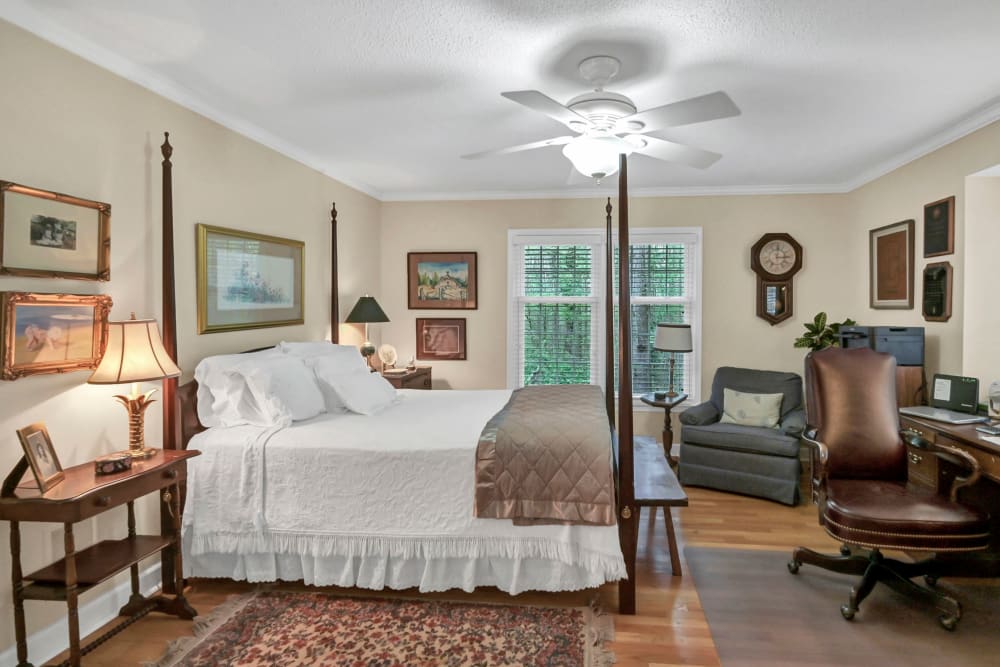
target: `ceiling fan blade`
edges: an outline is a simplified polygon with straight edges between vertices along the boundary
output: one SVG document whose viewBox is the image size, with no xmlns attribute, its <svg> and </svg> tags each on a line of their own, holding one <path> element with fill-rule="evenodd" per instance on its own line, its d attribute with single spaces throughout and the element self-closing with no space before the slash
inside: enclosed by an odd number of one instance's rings
<svg viewBox="0 0 1000 667">
<path fill-rule="evenodd" d="M 571 136 L 563 136 L 555 138 L 524 144 L 497 149 L 493 149 L 460 156 L 464 159 L 477 159 L 490 156 L 503 155 L 528 150 L 550 146 L 555 146 L 568 144 L 577 137 Z"/>
<path fill-rule="evenodd" d="M 664 128 L 679 126 L 741 115 L 741 111 L 725 92 L 718 91 L 709 94 L 646 110 L 618 120 L 616 132 L 640 132 L 645 133 Z"/>
<path fill-rule="evenodd" d="M 548 116 L 560 122 L 577 131 L 582 131 L 592 125 L 589 120 L 540 92 L 533 90 L 517 91 L 501 92 L 502 96 Z"/>
<path fill-rule="evenodd" d="M 646 135 L 629 135 L 626 140 L 636 146 L 635 152 L 666 161 L 683 164 L 704 170 L 719 160 L 723 155 L 702 149 L 692 147 Z"/>
</svg>

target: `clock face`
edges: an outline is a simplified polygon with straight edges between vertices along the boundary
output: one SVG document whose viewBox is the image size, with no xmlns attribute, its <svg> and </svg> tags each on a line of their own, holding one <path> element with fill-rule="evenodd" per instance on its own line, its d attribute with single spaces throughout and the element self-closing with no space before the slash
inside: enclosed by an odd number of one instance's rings
<svg viewBox="0 0 1000 667">
<path fill-rule="evenodd" d="M 776 239 L 767 243 L 759 250 L 758 257 L 761 267 L 769 273 L 773 275 L 782 275 L 788 272 L 793 266 L 796 260 L 796 250 L 788 241 L 781 239 Z"/>
</svg>

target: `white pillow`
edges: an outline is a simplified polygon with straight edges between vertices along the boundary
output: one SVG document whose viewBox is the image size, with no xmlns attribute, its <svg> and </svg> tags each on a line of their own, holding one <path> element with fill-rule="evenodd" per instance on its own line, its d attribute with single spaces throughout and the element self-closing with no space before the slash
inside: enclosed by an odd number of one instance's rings
<svg viewBox="0 0 1000 667">
<path fill-rule="evenodd" d="M 276 358 L 271 358 L 240 364 L 230 371 L 230 375 L 240 376 L 244 379 L 267 425 L 286 425 L 292 421 L 309 419 L 325 411 L 323 397 L 316 383 L 314 376 L 301 359 L 281 355 Z"/>
<path fill-rule="evenodd" d="M 321 384 L 326 384 L 348 410 L 359 414 L 374 415 L 398 400 L 398 393 L 392 385 L 377 373 L 372 373 L 365 369 L 348 373 L 329 372 L 329 367 L 320 364 L 313 368 Z"/>
<path fill-rule="evenodd" d="M 781 414 L 782 393 L 766 394 L 748 393 L 724 388 L 723 414 L 719 423 L 730 423 L 742 425 L 772 428 L 777 427 Z"/>
<path fill-rule="evenodd" d="M 230 376 L 228 372 L 239 364 L 269 358 L 282 358 L 281 352 L 276 348 L 268 348 L 257 352 L 211 356 L 204 359 L 197 365 L 194 376 L 198 384 L 197 409 L 200 422 L 206 427 L 219 426 L 228 426 L 254 422 L 256 408 L 242 378 Z"/>
<path fill-rule="evenodd" d="M 344 371 L 367 369 L 367 365 L 357 346 L 333 344 L 328 341 L 291 342 L 282 341 L 278 347 L 283 353 L 302 358 L 308 362 L 321 358 L 330 358 L 335 359 L 340 368 Z"/>
<path fill-rule="evenodd" d="M 341 399 L 339 395 L 324 378 L 357 373 L 358 369 L 352 366 L 350 370 L 345 370 L 342 361 L 333 355 L 327 355 L 304 360 L 307 366 L 311 367 L 315 375 L 319 389 L 323 397 L 327 413 L 343 413 L 348 412 L 348 408 Z"/>
</svg>

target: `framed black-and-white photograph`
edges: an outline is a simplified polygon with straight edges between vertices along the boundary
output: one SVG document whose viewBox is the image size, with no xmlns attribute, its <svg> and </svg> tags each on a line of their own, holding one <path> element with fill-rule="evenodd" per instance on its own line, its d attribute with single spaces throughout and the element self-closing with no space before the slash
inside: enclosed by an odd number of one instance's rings
<svg viewBox="0 0 1000 667">
<path fill-rule="evenodd" d="M 17 430 L 18 436 L 26 458 L 41 492 L 45 492 L 63 480 L 64 476 L 63 471 L 44 423 L 36 423 Z"/>
<path fill-rule="evenodd" d="M 924 258 L 952 254 L 954 250 L 954 219 L 955 197 L 951 196 L 924 206 Z"/>
<path fill-rule="evenodd" d="M 300 241 L 200 224 L 197 228 L 197 263 L 198 333 L 204 333 L 301 324 L 304 320 L 303 289 L 303 265 L 304 243 Z"/>
<path fill-rule="evenodd" d="M 0 274 L 40 277 L 108 281 L 110 277 L 110 204 L 20 185 L 0 180 L 0 237 L 2 241 L 2 256 L 0 260 Z"/>
<path fill-rule="evenodd" d="M 914 301 L 914 220 L 907 220 L 881 227 L 870 231 L 870 306 L 875 309 L 912 309 Z"/>
<path fill-rule="evenodd" d="M 416 318 L 416 359 L 421 360 L 466 360 L 466 318 Z"/>
</svg>

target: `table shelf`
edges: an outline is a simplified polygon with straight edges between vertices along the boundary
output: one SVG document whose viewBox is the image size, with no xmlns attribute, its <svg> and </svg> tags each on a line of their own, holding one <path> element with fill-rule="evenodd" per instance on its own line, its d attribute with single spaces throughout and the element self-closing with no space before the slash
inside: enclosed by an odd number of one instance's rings
<svg viewBox="0 0 1000 667">
<path fill-rule="evenodd" d="M 105 540 L 75 554 L 78 586 L 83 589 L 96 585 L 112 577 L 117 573 L 171 545 L 172 539 L 159 535 L 138 535 L 118 540 Z M 25 576 L 25 581 L 48 586 L 64 586 L 66 572 L 66 559 L 62 558 L 44 568 Z"/>
</svg>

